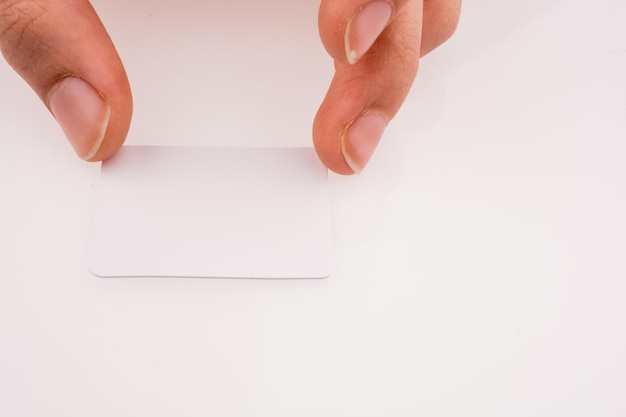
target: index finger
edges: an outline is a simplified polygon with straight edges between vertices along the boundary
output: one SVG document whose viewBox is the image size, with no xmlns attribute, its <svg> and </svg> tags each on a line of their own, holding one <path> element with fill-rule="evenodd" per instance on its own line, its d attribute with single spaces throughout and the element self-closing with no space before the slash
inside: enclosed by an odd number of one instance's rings
<svg viewBox="0 0 626 417">
<path fill-rule="evenodd" d="M 366 53 L 386 27 L 392 22 L 402 8 L 407 4 L 408 0 L 322 0 L 318 18 L 320 36 L 327 51 L 337 62 L 354 64 Z"/>
</svg>

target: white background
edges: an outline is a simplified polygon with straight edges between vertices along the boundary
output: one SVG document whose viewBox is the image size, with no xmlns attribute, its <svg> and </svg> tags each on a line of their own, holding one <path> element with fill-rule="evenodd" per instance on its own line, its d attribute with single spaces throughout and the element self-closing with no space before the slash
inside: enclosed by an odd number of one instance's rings
<svg viewBox="0 0 626 417">
<path fill-rule="evenodd" d="M 328 280 L 279 282 L 161 279 L 102 280 L 88 273 L 87 252 L 98 165 L 78 161 L 50 115 L 24 83 L 3 63 L 0 69 L 0 416 L 399 416 L 626 416 L 626 25 L 626 4 L 621 0 L 466 1 L 459 32 L 447 45 L 424 59 L 415 87 L 366 171 L 360 177 L 331 176 L 334 275 Z M 332 64 L 318 41 L 316 18 L 318 2 L 285 0 L 186 1 L 95 1 L 126 63 L 137 107 L 128 143 L 227 146 L 309 146 L 311 121 L 332 74 Z"/>
</svg>

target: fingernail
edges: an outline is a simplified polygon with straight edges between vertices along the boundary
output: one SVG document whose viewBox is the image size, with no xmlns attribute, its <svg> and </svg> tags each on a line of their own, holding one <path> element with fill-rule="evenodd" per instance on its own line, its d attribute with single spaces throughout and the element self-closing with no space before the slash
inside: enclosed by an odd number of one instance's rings
<svg viewBox="0 0 626 417">
<path fill-rule="evenodd" d="M 360 173 L 364 168 L 373 154 L 387 126 L 388 122 L 382 115 L 375 113 L 364 113 L 353 122 L 347 129 L 342 139 L 342 152 L 347 163 L 356 174 Z"/>
<path fill-rule="evenodd" d="M 98 92 L 85 81 L 75 77 L 67 77 L 59 82 L 52 92 L 48 102 L 52 113 L 79 157 L 85 160 L 90 160 L 96 155 L 103 141 L 110 120 L 111 109 L 109 105 Z"/>
<path fill-rule="evenodd" d="M 348 22 L 345 35 L 345 46 L 347 58 L 350 64 L 355 64 L 371 47 L 387 25 L 392 15 L 392 8 L 391 4 L 385 1 L 374 1 L 363 6 L 352 19 Z"/>
</svg>

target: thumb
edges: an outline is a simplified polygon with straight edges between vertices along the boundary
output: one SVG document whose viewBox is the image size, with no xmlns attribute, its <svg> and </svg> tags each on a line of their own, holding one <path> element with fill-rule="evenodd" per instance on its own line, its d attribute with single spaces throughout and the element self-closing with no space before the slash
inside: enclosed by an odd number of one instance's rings
<svg viewBox="0 0 626 417">
<path fill-rule="evenodd" d="M 7 61 L 35 91 L 56 119 L 79 157 L 91 161 L 103 160 L 114 154 L 124 142 L 129 128 L 132 112 L 132 97 L 126 73 L 111 40 L 91 4 L 86 0 L 47 1 L 42 0 L 0 0 L 0 50 Z"/>
</svg>

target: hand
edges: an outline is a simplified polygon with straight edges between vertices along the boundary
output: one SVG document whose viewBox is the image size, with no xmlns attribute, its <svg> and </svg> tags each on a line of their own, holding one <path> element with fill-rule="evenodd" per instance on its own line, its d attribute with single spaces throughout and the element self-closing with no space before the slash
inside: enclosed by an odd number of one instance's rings
<svg viewBox="0 0 626 417">
<path fill-rule="evenodd" d="M 448 39 L 456 29 L 461 7 L 461 0 L 322 0 L 319 18 L 320 33 L 325 47 L 335 61 L 335 76 L 314 121 L 313 134 L 315 147 L 320 158 L 333 171 L 343 174 L 358 173 L 363 169 L 372 155 L 388 123 L 396 114 L 411 88 L 418 69 L 419 59 Z"/>
<path fill-rule="evenodd" d="M 120 59 L 105 29 L 88 0 L 0 0 L 0 49 L 8 62 L 31 86 L 55 117 L 78 155 L 87 161 L 99 161 L 112 156 L 124 142 L 129 128 L 132 112 L 132 97 L 127 77 Z"/>
<path fill-rule="evenodd" d="M 322 41 L 335 61 L 336 75 L 314 122 L 314 143 L 321 159 L 330 169 L 343 174 L 358 172 L 365 166 L 376 146 L 388 121 L 395 115 L 410 88 L 416 73 L 420 56 L 430 51 L 448 38 L 456 28 L 461 0 L 322 0 L 319 23 Z M 0 0 L 0 50 L 8 62 L 33 88 L 57 120 L 78 155 L 87 161 L 100 161 L 112 156 L 126 139 L 132 114 L 132 97 L 128 80 L 120 59 L 103 25 L 88 0 Z"/>
</svg>

